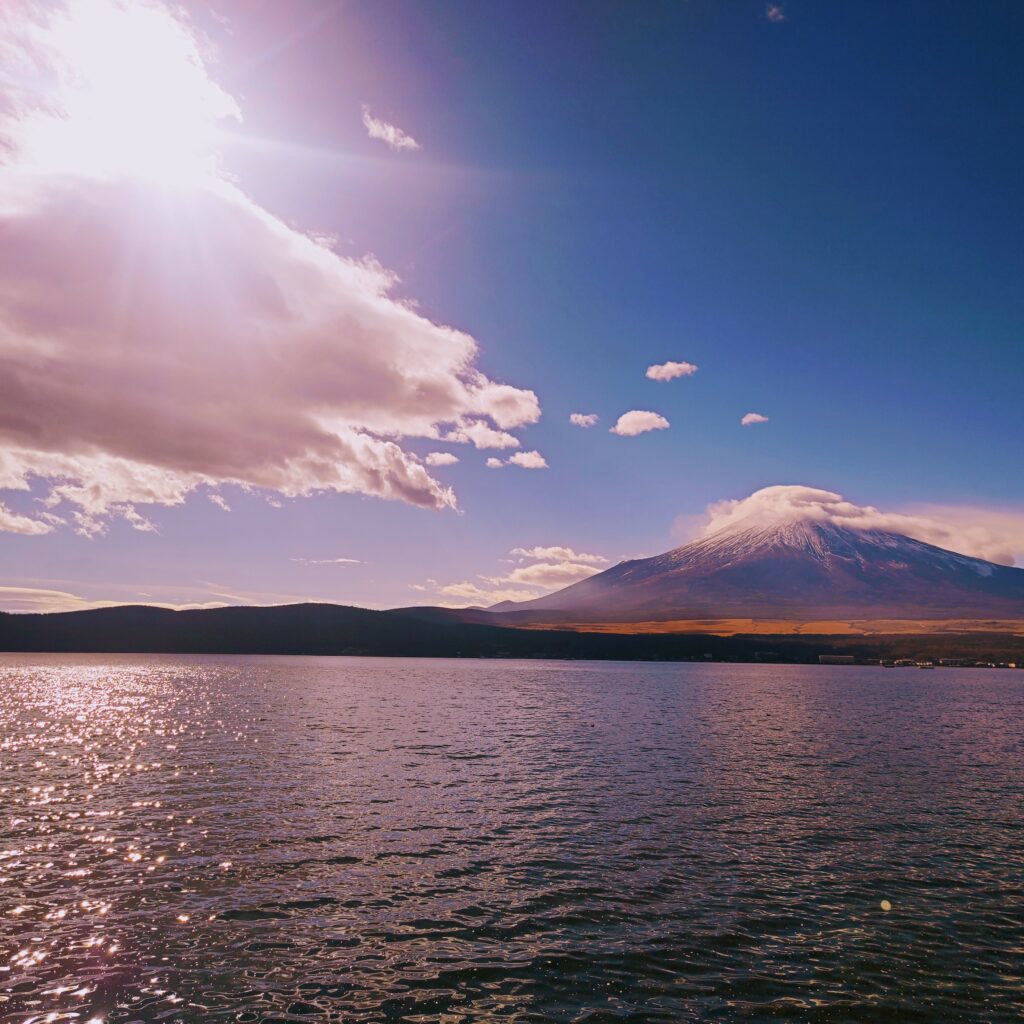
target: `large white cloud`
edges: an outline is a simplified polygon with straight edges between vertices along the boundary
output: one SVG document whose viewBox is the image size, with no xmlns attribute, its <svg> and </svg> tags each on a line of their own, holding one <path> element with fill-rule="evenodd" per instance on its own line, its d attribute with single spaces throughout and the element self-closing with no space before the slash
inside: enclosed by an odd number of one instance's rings
<svg viewBox="0 0 1024 1024">
<path fill-rule="evenodd" d="M 113 513 L 136 518 L 135 504 L 179 504 L 199 485 L 239 484 L 295 496 L 327 491 L 360 493 L 437 509 L 456 506 L 456 499 L 401 442 L 412 437 L 471 441 L 479 447 L 518 447 L 509 430 L 537 420 L 540 410 L 535 394 L 488 380 L 476 367 L 477 344 L 469 335 L 428 319 L 394 294 L 396 279 L 378 264 L 341 258 L 320 241 L 281 222 L 220 175 L 208 173 L 169 183 L 122 160 L 81 168 L 37 157 L 74 148 L 76 126 L 60 92 L 40 97 L 18 87 L 7 63 L 0 126 L 6 158 L 0 177 L 0 486 L 26 488 L 34 478 L 48 481 L 47 505 L 59 512 L 62 505 L 87 533 Z M 23 66 L 63 68 L 76 59 L 78 42 L 55 22 L 35 21 L 30 32 L 9 12 L 0 23 L 0 56 L 19 55 Z M 175 38 L 198 54 L 183 24 L 163 7 L 140 0 L 123 26 L 132 32 L 142 11 L 147 31 Z M 72 0 L 71 9 L 101 10 L 115 20 L 127 10 L 110 0 Z M 121 83 L 145 98 L 146 81 Z M 118 49 L 132 50 L 131 35 L 117 39 Z M 191 68 L 214 93 L 203 67 Z"/>
<path fill-rule="evenodd" d="M 775 524 L 780 521 L 800 520 L 831 523 L 855 529 L 889 531 L 903 534 L 940 547 L 1007 565 L 1024 559 L 1024 511 L 961 506 L 919 505 L 900 511 L 884 512 L 873 506 L 860 506 L 834 492 L 800 485 L 776 485 L 764 488 L 743 499 L 719 501 L 708 506 L 705 515 L 690 534 L 708 535 L 722 530 Z"/>
</svg>

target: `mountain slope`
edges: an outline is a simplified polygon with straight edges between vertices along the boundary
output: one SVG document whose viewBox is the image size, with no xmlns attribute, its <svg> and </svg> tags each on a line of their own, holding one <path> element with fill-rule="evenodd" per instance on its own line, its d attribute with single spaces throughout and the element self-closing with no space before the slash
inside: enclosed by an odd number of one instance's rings
<svg viewBox="0 0 1024 1024">
<path fill-rule="evenodd" d="M 758 618 L 818 620 L 836 618 L 1024 618 L 1024 571 L 965 556 L 891 532 L 857 530 L 822 521 L 790 520 L 767 525 L 756 524 L 720 532 L 652 558 L 627 561 L 558 592 L 532 601 L 495 607 L 492 612 L 512 613 L 517 620 L 528 614 L 533 621 L 571 617 L 592 622 L 650 619 Z"/>
</svg>

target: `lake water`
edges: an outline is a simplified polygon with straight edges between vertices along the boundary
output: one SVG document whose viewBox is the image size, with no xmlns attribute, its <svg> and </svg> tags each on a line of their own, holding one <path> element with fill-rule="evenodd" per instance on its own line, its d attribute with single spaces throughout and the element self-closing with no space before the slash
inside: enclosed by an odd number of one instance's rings
<svg viewBox="0 0 1024 1024">
<path fill-rule="evenodd" d="M 0 1019 L 7 1021 L 733 1021 L 1019 1021 L 1024 1004 L 1024 672 L 759 666 L 273 658 L 69 657 L 0 657 Z"/>
</svg>

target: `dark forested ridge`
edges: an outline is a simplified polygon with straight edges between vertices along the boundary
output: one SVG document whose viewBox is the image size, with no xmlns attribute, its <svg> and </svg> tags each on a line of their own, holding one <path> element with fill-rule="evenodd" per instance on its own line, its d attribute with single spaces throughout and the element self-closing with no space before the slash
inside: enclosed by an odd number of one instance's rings
<svg viewBox="0 0 1024 1024">
<path fill-rule="evenodd" d="M 694 634 L 616 634 L 513 628 L 466 620 L 474 615 L 438 609 L 378 611 L 328 604 L 303 604 L 271 607 L 241 607 L 180 611 L 143 606 L 124 606 L 76 612 L 43 614 L 0 614 L 0 651 L 11 652 L 286 654 L 430 657 L 502 657 L 563 659 L 690 660 L 816 662 L 820 654 L 847 654 L 863 660 L 902 658 L 956 658 L 1024 662 L 1024 636 L 979 633 L 908 636 L 721 636 Z"/>
</svg>

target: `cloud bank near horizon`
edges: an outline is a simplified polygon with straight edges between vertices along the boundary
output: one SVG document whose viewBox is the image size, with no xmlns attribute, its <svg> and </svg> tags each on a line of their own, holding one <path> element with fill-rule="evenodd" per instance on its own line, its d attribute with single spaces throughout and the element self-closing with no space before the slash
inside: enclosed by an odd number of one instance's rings
<svg viewBox="0 0 1024 1024">
<path fill-rule="evenodd" d="M 89 536 L 118 515 L 140 530 L 153 528 L 136 506 L 181 504 L 196 488 L 230 483 L 293 497 L 332 491 L 393 499 L 429 509 L 455 508 L 456 495 L 401 445 L 405 438 L 464 440 L 480 447 L 518 447 L 511 430 L 537 421 L 541 410 L 534 392 L 491 381 L 477 367 L 478 343 L 465 332 L 431 321 L 395 294 L 398 278 L 371 260 L 349 260 L 263 209 L 207 162 L 178 166 L 184 126 L 158 120 L 167 111 L 167 80 L 147 77 L 146 62 L 132 52 L 133 81 L 117 81 L 117 69 L 100 66 L 77 20 L 101 11 L 106 28 L 125 30 L 124 49 L 141 30 L 161 58 L 153 74 L 176 74 L 175 117 L 185 96 L 210 132 L 231 107 L 208 75 L 188 25 L 155 1 L 127 8 L 106 0 L 73 0 L 66 10 L 39 14 L 27 32 L 9 17 L 0 22 L 0 50 L 7 64 L 0 110 L 0 225 L 0 490 L 27 491 L 42 480 L 47 519 L 0 511 L 0 530 L 43 534 L 65 522 Z M 99 80 L 115 98 L 100 112 L 122 123 L 81 123 L 84 108 L 77 90 Z M 140 164 L 142 156 L 115 148 L 137 128 L 140 145 L 167 146 L 165 165 Z M 26 68 L 49 68 L 58 87 L 42 96 L 32 92 Z M 83 146 L 98 159 L 78 165 Z"/>
</svg>

